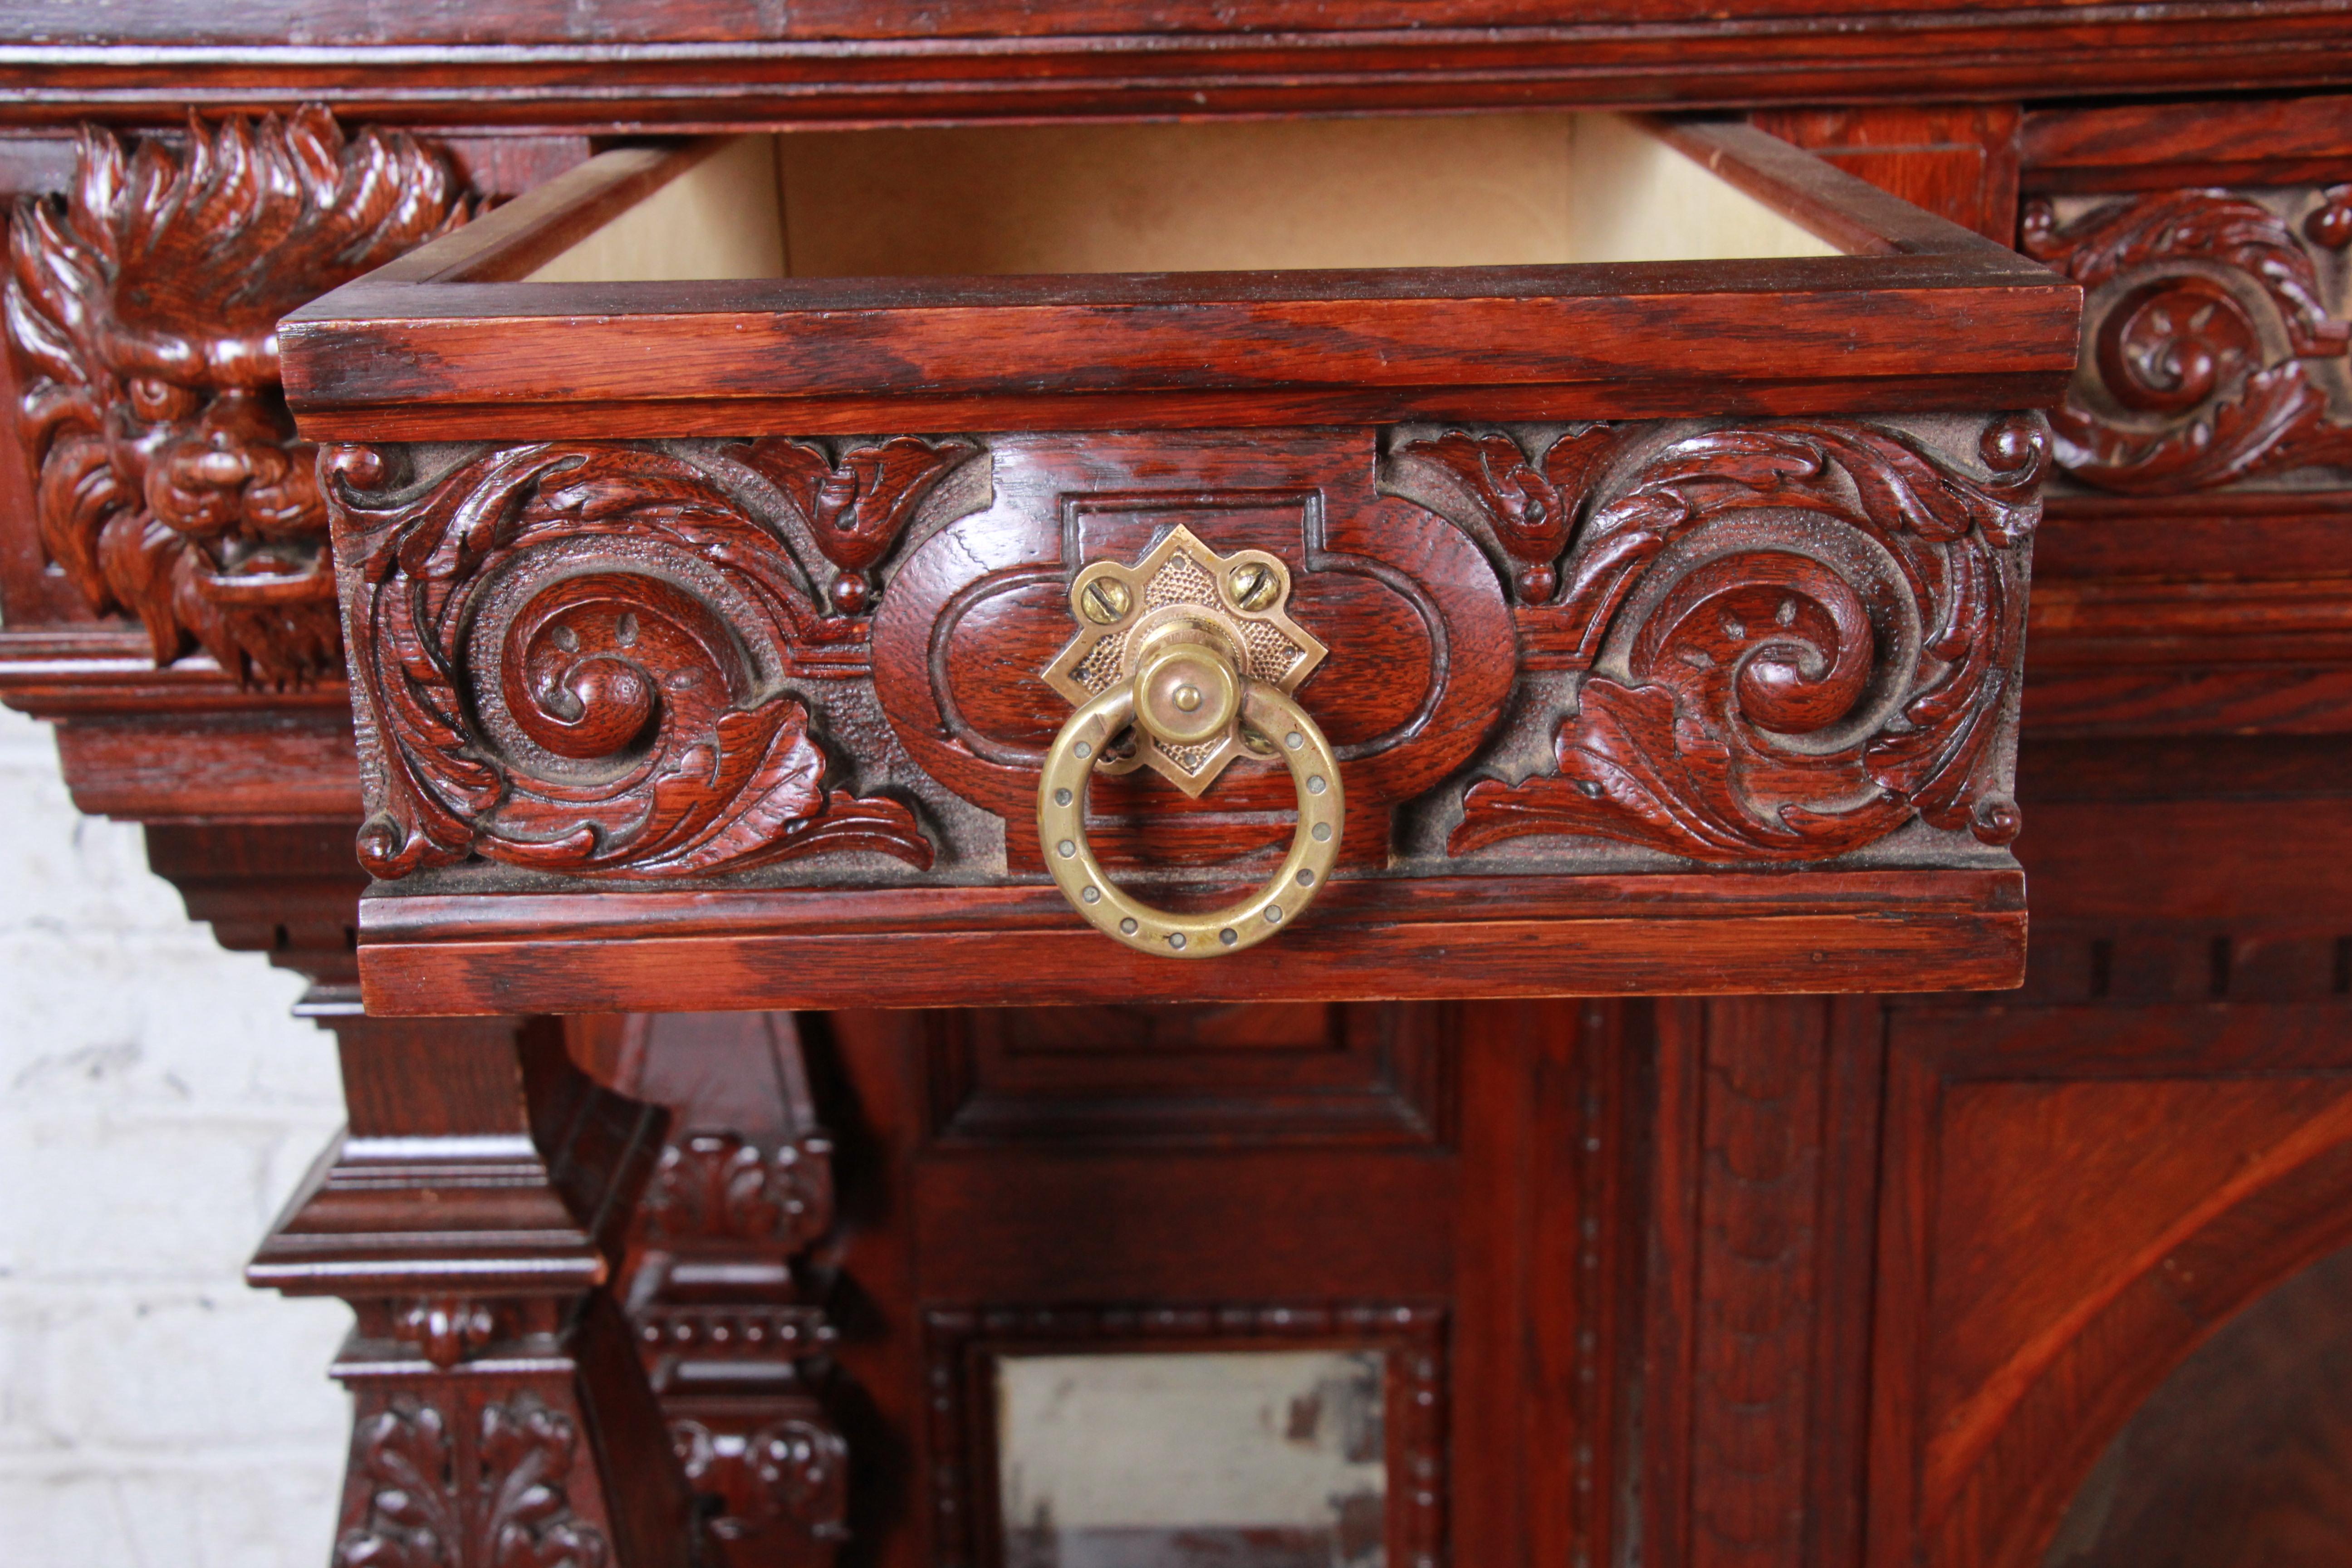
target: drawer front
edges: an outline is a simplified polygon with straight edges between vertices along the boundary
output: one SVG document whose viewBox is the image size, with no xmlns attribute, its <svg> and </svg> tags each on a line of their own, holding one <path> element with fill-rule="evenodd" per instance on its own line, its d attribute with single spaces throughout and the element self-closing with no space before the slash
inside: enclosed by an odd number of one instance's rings
<svg viewBox="0 0 2352 1568">
<path fill-rule="evenodd" d="M 369 799 L 362 964 L 373 1005 L 395 1009 L 1291 997 L 2004 984 L 2020 970 L 2023 921 L 2011 784 L 2029 556 L 2049 437 L 2040 416 L 2012 410 L 2063 385 L 2077 297 L 2062 282 L 1748 132 L 1717 131 L 1698 150 L 1746 153 L 1747 180 L 1864 256 L 1615 267 L 840 284 L 776 279 L 756 331 L 748 285 L 551 280 L 597 211 L 641 205 L 661 182 L 573 193 L 329 297 L 287 327 L 289 384 L 307 432 L 321 436 Z M 2020 329 L 1963 353 L 1974 313 Z"/>
</svg>

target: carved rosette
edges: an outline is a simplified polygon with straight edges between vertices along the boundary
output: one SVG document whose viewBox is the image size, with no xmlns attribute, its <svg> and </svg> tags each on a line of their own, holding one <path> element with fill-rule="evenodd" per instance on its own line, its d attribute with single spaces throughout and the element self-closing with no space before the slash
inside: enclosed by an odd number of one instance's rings
<svg viewBox="0 0 2352 1568">
<path fill-rule="evenodd" d="M 860 644 L 865 623 L 824 613 L 776 523 L 755 517 L 739 492 L 691 460 L 659 449 L 612 444 L 543 444 L 487 450 L 421 487 L 385 487 L 389 463 L 369 448 L 336 449 L 322 468 L 347 581 L 347 617 L 364 722 L 376 739 L 373 813 L 359 837 L 362 864 L 383 879 L 473 856 L 549 871 L 661 879 L 729 872 L 826 851 L 872 850 L 927 868 L 933 849 L 904 803 L 829 790 L 808 704 L 786 684 L 804 661 Z"/>
<path fill-rule="evenodd" d="M 2025 602 L 2026 542 L 2041 514 L 2037 489 L 2049 445 L 2039 418 L 2011 417 L 1990 425 L 1979 442 L 1980 471 L 1964 468 L 1895 431 L 1849 423 L 1796 422 L 1704 431 L 1645 447 L 1629 439 L 1611 478 L 1588 491 L 1567 488 L 1555 475 L 1592 482 L 1609 464 L 1587 457 L 1612 441 L 1591 428 L 1560 437 L 1574 451 L 1518 467 L 1486 436 L 1486 471 L 1515 473 L 1501 493 L 1538 495 L 1567 545 L 1548 596 L 1521 609 L 1524 625 L 1569 647 L 1568 665 L 1585 673 L 1556 738 L 1557 773 L 1473 784 L 1448 847 L 1456 856 L 1528 835 L 1594 835 L 1710 862 L 1806 861 L 1848 853 L 1916 818 L 2003 845 L 2021 826 L 1997 744 L 2015 691 Z M 1450 435 L 1392 455 L 1455 472 L 1473 438 Z M 1537 561 L 1519 572 L 1522 595 L 1544 584 L 1551 563 Z M 1508 543 L 1511 521 L 1495 516 L 1487 530 Z"/>
<path fill-rule="evenodd" d="M 577 1424 L 531 1394 L 482 1405 L 471 1443 L 459 1444 L 450 1418 L 439 1405 L 412 1394 L 397 1395 L 359 1425 L 354 1440 L 354 1469 L 371 1487 L 361 1522 L 338 1541 L 336 1568 L 603 1568 L 610 1554 L 604 1534 L 572 1510 L 566 1489 L 580 1448 Z"/>
<path fill-rule="evenodd" d="M 275 322 L 293 308 L 466 221 L 473 209 L 443 159 L 401 134 L 366 131 L 348 142 L 326 110 L 309 106 L 287 119 L 190 121 L 183 142 L 144 137 L 130 150 L 101 129 L 80 132 L 74 189 L 63 199 L 24 198 L 15 211 L 5 316 L 26 375 L 21 426 L 38 466 L 37 521 L 45 550 L 98 613 L 122 609 L 142 621 L 160 665 L 199 647 L 238 679 L 289 683 L 334 671 L 340 656 L 326 516 L 313 477 L 315 448 L 297 439 L 280 390 Z"/>
<path fill-rule="evenodd" d="M 2087 290 L 2084 361 L 2066 401 L 2053 416 L 2057 463 L 2071 477 L 2102 489 L 2136 495 L 2190 492 L 2231 483 L 2260 473 L 2352 461 L 2352 425 L 2331 416 L 2330 381 L 2342 392 L 2343 366 L 2352 328 L 2329 304 L 2342 294 L 2343 249 L 2352 239 L 2352 209 L 2341 186 L 2324 191 L 2273 193 L 2270 202 L 2217 188 L 2158 192 L 2092 208 L 2063 224 L 2048 198 L 2029 202 L 2022 219 L 2022 248 L 2082 283 Z"/>
</svg>

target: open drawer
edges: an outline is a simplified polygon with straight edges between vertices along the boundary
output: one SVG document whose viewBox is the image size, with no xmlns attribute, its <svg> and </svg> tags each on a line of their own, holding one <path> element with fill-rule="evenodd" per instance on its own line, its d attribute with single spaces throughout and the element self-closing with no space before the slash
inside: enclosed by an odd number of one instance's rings
<svg viewBox="0 0 2352 1568">
<path fill-rule="evenodd" d="M 808 133 L 613 152 L 299 311 L 280 328 L 289 399 L 324 456 L 368 798 L 361 966 L 372 1008 L 421 1012 L 2006 986 L 2021 975 L 2025 915 L 2010 788 L 2030 549 L 2051 403 L 2074 372 L 2080 292 L 2064 279 L 1747 127 L 1551 116 Z"/>
</svg>

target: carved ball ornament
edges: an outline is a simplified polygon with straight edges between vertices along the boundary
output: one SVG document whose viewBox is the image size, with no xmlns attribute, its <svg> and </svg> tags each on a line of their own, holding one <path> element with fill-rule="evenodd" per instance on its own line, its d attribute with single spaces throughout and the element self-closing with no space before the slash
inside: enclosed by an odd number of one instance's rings
<svg viewBox="0 0 2352 1568">
<path fill-rule="evenodd" d="M 85 127 L 78 143 L 76 184 L 63 199 L 25 197 L 14 212 L 5 315 L 26 376 L 20 423 L 39 467 L 37 505 L 43 548 L 96 612 L 126 611 L 143 623 L 159 666 L 200 647 L 233 676 L 287 684 L 333 672 L 339 662 L 334 584 L 311 446 L 297 439 L 280 392 L 276 321 L 300 304 L 466 221 L 474 209 L 443 158 L 402 134 L 367 131 L 348 141 L 327 110 L 310 106 L 287 119 L 189 121 L 184 138 L 142 137 L 128 149 L 108 132 Z"/>
</svg>

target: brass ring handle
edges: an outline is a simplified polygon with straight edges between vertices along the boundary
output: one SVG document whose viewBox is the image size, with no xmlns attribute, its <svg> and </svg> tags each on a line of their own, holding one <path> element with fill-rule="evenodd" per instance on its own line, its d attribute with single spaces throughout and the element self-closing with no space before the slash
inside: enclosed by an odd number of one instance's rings
<svg viewBox="0 0 2352 1568">
<path fill-rule="evenodd" d="M 1098 929 L 1137 951 L 1179 958 L 1215 957 L 1251 946 L 1288 925 L 1323 887 L 1337 858 L 1344 806 L 1337 759 L 1322 732 L 1298 705 L 1276 687 L 1227 673 L 1223 689 L 1203 694 L 1197 676 L 1215 662 L 1187 647 L 1147 663 L 1132 681 L 1122 681 L 1082 706 L 1064 725 L 1049 750 L 1040 785 L 1038 820 L 1044 854 L 1055 883 L 1079 913 Z M 1155 909 L 1121 891 L 1105 874 L 1086 838 L 1087 785 L 1107 742 L 1131 723 L 1140 723 L 1138 692 L 1168 721 L 1171 704 L 1185 716 L 1185 729 L 1201 728 L 1220 707 L 1265 741 L 1287 764 L 1297 791 L 1298 822 L 1289 853 L 1273 879 L 1243 901 L 1209 912 L 1184 915 Z M 1172 690 L 1172 704 L 1153 700 Z"/>
</svg>

